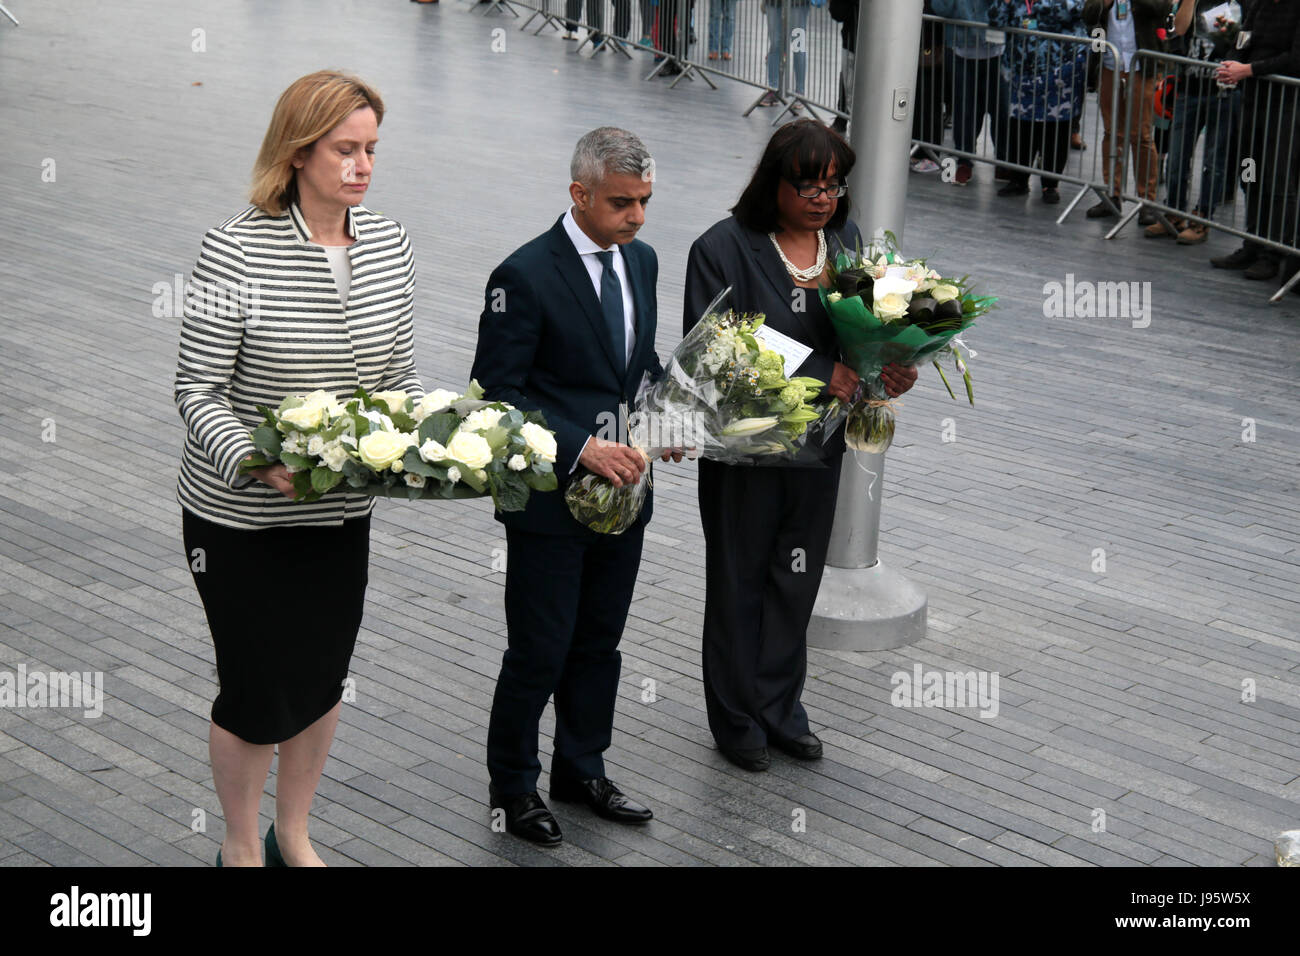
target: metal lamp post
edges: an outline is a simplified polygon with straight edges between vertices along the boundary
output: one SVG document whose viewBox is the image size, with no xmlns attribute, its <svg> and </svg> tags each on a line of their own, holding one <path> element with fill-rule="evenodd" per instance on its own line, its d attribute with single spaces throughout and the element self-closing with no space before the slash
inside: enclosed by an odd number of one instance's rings
<svg viewBox="0 0 1300 956">
<path fill-rule="evenodd" d="M 923 0 L 860 0 L 850 141 L 858 158 L 849 179 L 854 217 L 866 241 L 885 229 L 902 238 Z M 877 554 L 885 456 L 848 450 L 844 457 L 827 563 L 808 632 L 808 643 L 815 647 L 859 651 L 882 650 L 915 642 L 925 635 L 927 601 L 924 591 L 881 561 Z"/>
</svg>

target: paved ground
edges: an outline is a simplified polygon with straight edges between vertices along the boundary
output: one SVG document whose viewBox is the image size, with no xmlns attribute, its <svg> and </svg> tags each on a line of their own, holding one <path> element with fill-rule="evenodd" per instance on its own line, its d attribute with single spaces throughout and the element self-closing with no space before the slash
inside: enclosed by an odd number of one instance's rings
<svg viewBox="0 0 1300 956">
<path fill-rule="evenodd" d="M 1003 303 L 972 335 L 978 406 L 951 403 L 931 373 L 908 398 L 889 465 L 881 553 L 929 590 L 930 635 L 912 648 L 873 654 L 812 652 L 805 701 L 829 752 L 811 767 L 777 757 L 770 773 L 745 775 L 711 749 L 699 679 L 702 553 L 691 466 L 660 468 L 658 504 L 627 635 L 611 775 L 658 813 L 645 830 L 627 830 L 560 807 L 567 843 L 544 852 L 488 830 L 484 730 L 504 638 L 499 526 L 482 503 L 379 505 L 369 604 L 353 667 L 359 694 L 345 712 L 316 806 L 313 833 L 329 864 L 1269 864 L 1275 832 L 1300 824 L 1300 657 L 1297 653 L 1299 299 L 1271 308 L 1257 285 L 1206 266 L 1226 240 L 1188 249 L 1127 234 L 1111 242 L 1080 216 L 1059 227 L 1038 200 L 998 200 L 984 168 L 968 189 L 913 175 L 906 240 L 940 264 L 984 277 Z M 531 37 L 506 25 L 506 52 L 492 53 L 492 27 L 463 4 L 387 2 L 11 3 L 22 29 L 0 22 L 0 193 L 6 224 L 0 235 L 0 669 L 103 671 L 107 701 L 98 719 L 67 710 L 0 709 L 0 864 L 209 865 L 223 833 L 206 754 L 207 713 L 215 690 L 212 649 L 181 549 L 173 486 L 182 433 L 170 396 L 179 323 L 154 315 L 155 287 L 190 271 L 203 231 L 236 211 L 274 98 L 295 76 L 332 64 L 373 80 L 389 100 L 372 205 L 406 223 L 419 258 L 418 359 L 427 385 L 460 385 L 468 376 L 482 287 L 492 265 L 563 212 L 570 146 L 585 129 L 610 121 L 637 129 L 656 156 L 659 180 L 644 236 L 660 254 L 661 353 L 676 342 L 687 246 L 733 202 L 769 132 L 763 114 L 740 118 L 752 88 L 641 81 L 649 61 L 575 57 L 557 36 Z M 997 671 L 1001 711 L 891 707 L 891 674 L 925 669 Z M 1150 321 L 1048 317 L 1044 284 L 1085 281 L 1150 281 Z M 329 613 L 326 593 L 303 614 Z"/>
</svg>

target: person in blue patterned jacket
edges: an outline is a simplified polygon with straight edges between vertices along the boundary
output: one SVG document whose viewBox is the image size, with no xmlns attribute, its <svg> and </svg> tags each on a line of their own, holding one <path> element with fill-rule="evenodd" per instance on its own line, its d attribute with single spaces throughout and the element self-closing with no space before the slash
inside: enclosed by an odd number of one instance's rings
<svg viewBox="0 0 1300 956">
<path fill-rule="evenodd" d="M 1062 172 L 1069 155 L 1071 120 L 1083 104 L 1088 48 L 1087 44 L 1022 33 L 1007 33 L 1000 72 L 1009 92 L 1008 115 L 1008 160 L 1030 167 L 1040 153 L 1042 171 Z M 1082 16 L 1084 0 L 998 0 L 990 5 L 989 20 L 991 25 L 1086 37 Z M 999 196 L 1027 195 L 1029 173 L 1013 171 Z M 1059 203 L 1058 179 L 1045 174 L 1041 176 L 1044 203 Z"/>
</svg>

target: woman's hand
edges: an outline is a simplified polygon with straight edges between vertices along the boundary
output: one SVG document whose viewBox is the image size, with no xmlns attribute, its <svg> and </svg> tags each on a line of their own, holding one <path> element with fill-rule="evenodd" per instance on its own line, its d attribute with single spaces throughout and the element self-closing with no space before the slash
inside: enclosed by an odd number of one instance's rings
<svg viewBox="0 0 1300 956">
<path fill-rule="evenodd" d="M 296 498 L 292 477 L 283 464 L 276 463 L 263 467 L 251 470 L 247 473 L 263 483 L 275 489 L 291 499 Z"/>
<path fill-rule="evenodd" d="M 859 375 L 845 364 L 837 361 L 834 365 L 831 381 L 827 386 L 828 393 L 846 403 L 851 402 L 859 384 Z"/>
<path fill-rule="evenodd" d="M 911 388 L 916 382 L 918 375 L 918 370 L 911 366 L 901 366 L 893 362 L 883 368 L 881 375 L 881 379 L 890 397 L 897 397 Z"/>
</svg>

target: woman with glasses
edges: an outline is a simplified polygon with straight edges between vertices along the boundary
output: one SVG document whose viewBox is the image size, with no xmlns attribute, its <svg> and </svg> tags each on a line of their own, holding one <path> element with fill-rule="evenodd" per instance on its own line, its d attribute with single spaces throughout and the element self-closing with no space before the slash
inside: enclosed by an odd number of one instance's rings
<svg viewBox="0 0 1300 956">
<path fill-rule="evenodd" d="M 700 460 L 698 495 L 706 546 L 706 601 L 703 640 L 703 676 L 709 725 L 722 755 L 745 770 L 760 771 L 770 766 L 769 744 L 799 759 L 816 759 L 823 753 L 800 699 L 806 671 L 806 631 L 822 576 L 833 519 L 844 443 L 840 430 L 819 449 L 822 464 L 747 466 Z M 772 137 L 730 217 L 714 225 L 693 243 L 688 260 L 685 294 L 685 329 L 688 333 L 720 291 L 731 288 L 725 307 L 742 313 L 764 313 L 766 326 L 797 340 L 813 350 L 798 368 L 785 368 L 786 374 L 815 377 L 826 383 L 822 397 L 852 400 L 859 377 L 840 361 L 836 335 L 818 295 L 818 285 L 828 283 L 827 266 L 841 249 L 853 250 L 862 243 L 857 227 L 849 219 L 846 179 L 854 163 L 854 152 L 836 132 L 807 118 L 783 126 Z M 891 397 L 909 389 L 917 377 L 916 369 L 887 366 L 882 378 Z"/>
</svg>

